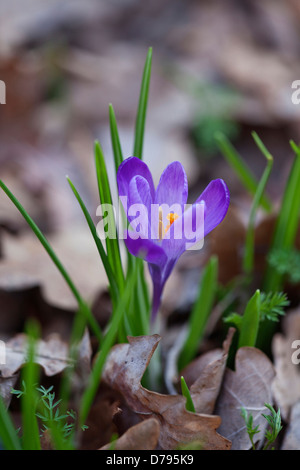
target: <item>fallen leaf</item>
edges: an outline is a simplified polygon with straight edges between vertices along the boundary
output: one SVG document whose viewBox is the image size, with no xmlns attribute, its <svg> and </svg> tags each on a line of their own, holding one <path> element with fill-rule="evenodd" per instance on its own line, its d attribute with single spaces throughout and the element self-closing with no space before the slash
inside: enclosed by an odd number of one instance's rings
<svg viewBox="0 0 300 470">
<path fill-rule="evenodd" d="M 291 408 L 290 417 L 290 421 L 286 431 L 284 435 L 283 441 L 280 450 L 300 450 L 300 400 Z"/>
<path fill-rule="evenodd" d="M 279 333 L 273 336 L 272 349 L 276 374 L 272 387 L 273 394 L 276 402 L 281 411 L 282 416 L 285 421 L 289 421 L 289 416 L 291 408 L 300 400 L 300 379 L 299 366 L 292 361 L 292 355 L 297 352 L 292 346 L 293 342 L 300 339 L 300 313 L 299 309 L 294 311 L 289 311 L 288 315 L 282 320 L 282 329 L 284 334 Z"/>
<path fill-rule="evenodd" d="M 71 365 L 69 357 L 69 349 L 67 343 L 63 342 L 58 334 L 52 334 L 45 340 L 38 340 L 36 350 L 35 362 L 42 366 L 46 375 L 51 376 L 55 375 L 63 371 L 67 367 Z M 26 361 L 28 342 L 27 335 L 22 333 L 17 335 L 6 343 L 6 364 L 0 365 L 0 370 L 2 377 L 7 378 L 13 376 Z"/>
<path fill-rule="evenodd" d="M 15 385 L 18 379 L 18 374 L 16 374 L 10 377 L 0 377 L 0 395 L 2 398 L 6 407 L 8 407 L 11 401 L 12 397 L 11 390 Z"/>
<path fill-rule="evenodd" d="M 235 371 L 227 369 L 224 376 L 222 387 L 215 411 L 221 417 L 222 421 L 219 431 L 226 437 L 232 441 L 232 450 L 245 450 L 251 447 L 244 419 L 241 415 L 241 407 L 244 407 L 253 417 L 253 426 L 259 425 L 260 433 L 254 436 L 254 442 L 261 442 L 268 422 L 260 414 L 266 410 L 264 403 L 272 403 L 271 383 L 275 375 L 273 365 L 266 355 L 256 348 L 247 347 L 243 347 L 237 350 L 235 365 Z"/>
<path fill-rule="evenodd" d="M 202 441 L 204 449 L 230 449 L 230 442 L 215 431 L 221 423 L 220 416 L 208 415 L 188 412 L 185 407 L 185 398 L 179 395 L 165 395 L 150 391 L 141 386 L 141 379 L 160 340 L 159 334 L 150 336 L 128 337 L 129 344 L 123 344 L 114 346 L 107 360 L 103 375 L 103 379 L 108 385 L 122 394 L 128 406 L 143 420 L 154 417 L 159 420 L 161 429 L 158 446 L 164 450 L 175 449 L 181 444 L 197 440 Z"/>
<path fill-rule="evenodd" d="M 137 425 L 131 427 L 119 438 L 111 444 L 108 444 L 100 448 L 99 450 L 110 450 L 111 448 L 114 450 L 153 450 L 157 447 L 160 430 L 160 426 L 158 420 L 154 418 L 150 418 L 137 424 Z"/>
<path fill-rule="evenodd" d="M 198 378 L 193 383 L 190 388 L 191 396 L 197 413 L 213 414 L 215 406 L 220 390 L 225 370 L 228 353 L 235 330 L 234 328 L 230 328 L 226 339 L 223 344 L 223 349 L 219 349 L 211 351 L 201 356 L 190 364 L 186 369 L 191 375 L 193 366 L 196 371 L 198 371 Z M 181 373 L 185 378 L 185 370 Z"/>
</svg>

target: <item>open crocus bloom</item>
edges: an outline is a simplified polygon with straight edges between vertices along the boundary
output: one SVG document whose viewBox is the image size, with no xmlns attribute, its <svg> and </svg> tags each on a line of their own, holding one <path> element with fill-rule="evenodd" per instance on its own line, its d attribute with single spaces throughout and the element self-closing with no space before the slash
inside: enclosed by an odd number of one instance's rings
<svg viewBox="0 0 300 470">
<path fill-rule="evenodd" d="M 147 165 L 137 157 L 131 157 L 123 161 L 118 170 L 117 179 L 119 195 L 131 227 L 126 233 L 125 242 L 130 253 L 135 256 L 143 258 L 148 264 L 153 283 L 152 319 L 154 319 L 160 304 L 163 288 L 172 270 L 182 253 L 199 242 L 224 219 L 227 212 L 230 200 L 228 188 L 222 179 L 212 180 L 193 205 L 187 209 L 188 185 L 185 171 L 181 163 L 176 161 L 168 165 L 162 174 L 158 185 L 155 190 L 151 173 Z"/>
</svg>

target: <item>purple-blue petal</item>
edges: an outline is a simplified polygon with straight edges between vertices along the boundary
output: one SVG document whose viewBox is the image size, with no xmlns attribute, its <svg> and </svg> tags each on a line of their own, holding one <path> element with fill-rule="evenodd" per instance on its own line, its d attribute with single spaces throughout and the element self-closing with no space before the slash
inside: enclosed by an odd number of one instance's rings
<svg viewBox="0 0 300 470">
<path fill-rule="evenodd" d="M 142 238 L 132 239 L 128 230 L 127 236 L 125 240 L 125 243 L 129 252 L 134 256 L 139 257 L 143 259 L 147 262 L 156 265 L 162 271 L 163 267 L 167 262 L 167 256 L 161 246 L 151 240 Z"/>
<path fill-rule="evenodd" d="M 156 190 L 155 197 L 155 203 L 160 205 L 165 204 L 171 206 L 174 204 L 179 204 L 183 207 L 187 202 L 188 190 L 188 186 L 187 177 L 184 169 L 181 163 L 176 161 L 168 165 L 163 172 Z"/>
<path fill-rule="evenodd" d="M 195 202 L 184 214 L 184 223 L 186 227 L 192 228 L 194 232 L 196 228 L 195 219 L 196 221 L 195 212 L 196 204 L 204 203 L 204 224 L 203 235 L 205 236 L 221 223 L 227 213 L 230 201 L 230 196 L 228 188 L 224 181 L 221 179 L 217 179 L 211 181 Z M 192 241 L 199 242 L 199 237 Z M 192 238 L 192 232 L 190 235 L 190 242 Z"/>
<path fill-rule="evenodd" d="M 140 176 L 146 179 L 149 185 L 152 200 L 154 200 L 155 194 L 155 190 L 153 181 L 151 173 L 147 165 L 137 157 L 129 157 L 123 161 L 119 167 L 117 174 L 117 182 L 118 186 L 119 196 L 124 196 L 128 197 L 128 193 L 130 181 L 136 176 Z"/>
</svg>

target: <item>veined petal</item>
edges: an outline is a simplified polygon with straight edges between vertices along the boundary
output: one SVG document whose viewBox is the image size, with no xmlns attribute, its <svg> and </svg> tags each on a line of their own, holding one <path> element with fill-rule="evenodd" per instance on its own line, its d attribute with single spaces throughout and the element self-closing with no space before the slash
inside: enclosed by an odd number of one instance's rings
<svg viewBox="0 0 300 470">
<path fill-rule="evenodd" d="M 165 204 L 171 206 L 174 204 L 180 204 L 182 208 L 187 201 L 188 191 L 188 186 L 187 177 L 184 169 L 181 163 L 176 161 L 167 166 L 163 172 L 160 179 L 155 195 L 155 203 L 160 205 Z"/>
<path fill-rule="evenodd" d="M 136 176 L 141 176 L 146 179 L 149 185 L 152 200 L 154 200 L 155 190 L 151 173 L 147 165 L 137 157 L 129 157 L 123 161 L 119 167 L 117 175 L 117 182 L 118 186 L 119 196 L 124 196 L 128 197 L 128 193 L 130 181 Z"/>
<path fill-rule="evenodd" d="M 130 223 L 133 230 L 138 230 L 143 236 L 143 238 L 150 238 L 151 228 L 151 203 L 152 199 L 151 197 L 150 188 L 147 180 L 141 176 L 136 176 L 131 179 L 129 186 L 128 194 L 127 209 L 127 217 Z"/>
<path fill-rule="evenodd" d="M 230 196 L 228 188 L 224 181 L 221 179 L 217 179 L 211 181 L 206 188 L 191 207 L 184 213 L 184 222 L 185 228 L 189 227 L 194 233 L 196 229 L 196 219 L 195 215 L 196 209 L 196 205 L 202 202 L 204 203 L 204 228 L 201 232 L 205 236 L 221 223 L 227 212 L 230 201 Z M 192 239 L 193 233 L 191 233 L 189 239 L 190 244 L 193 240 L 195 243 L 199 241 L 199 236 L 194 240 Z M 190 234 L 186 234 L 187 237 Z"/>
<path fill-rule="evenodd" d="M 139 257 L 143 259 L 147 262 L 158 266 L 160 270 L 166 264 L 167 260 L 167 256 L 162 247 L 150 240 L 141 238 L 133 239 L 131 237 L 129 231 L 127 233 L 127 238 L 125 239 L 125 243 L 129 252 L 134 256 Z"/>
</svg>

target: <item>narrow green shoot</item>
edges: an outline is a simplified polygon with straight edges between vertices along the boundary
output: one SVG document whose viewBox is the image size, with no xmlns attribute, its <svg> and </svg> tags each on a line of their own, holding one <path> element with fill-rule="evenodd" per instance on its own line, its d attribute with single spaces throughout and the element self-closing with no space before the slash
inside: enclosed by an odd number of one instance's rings
<svg viewBox="0 0 300 470">
<path fill-rule="evenodd" d="M 257 337 L 259 328 L 260 316 L 260 291 L 256 290 L 255 294 L 251 297 L 247 304 L 242 320 L 242 323 L 239 337 L 238 348 L 246 346 L 255 347 Z"/>
<path fill-rule="evenodd" d="M 74 284 L 70 276 L 55 253 L 48 241 L 44 235 L 36 224 L 18 200 L 0 179 L 0 186 L 9 198 L 19 211 L 30 227 L 35 234 L 42 245 L 62 275 L 78 303 L 79 311 L 85 317 L 98 340 L 101 341 L 102 335 L 101 330 L 98 324 L 92 314 L 88 306 L 81 296 L 78 290 Z"/>
<path fill-rule="evenodd" d="M 124 288 L 124 277 L 120 253 L 119 244 L 116 226 L 115 216 L 112 210 L 107 210 L 107 224 L 109 231 L 106 241 L 107 254 L 109 263 L 113 270 L 119 290 L 122 291 Z M 99 142 L 95 141 L 95 161 L 99 193 L 100 201 L 102 205 L 106 204 L 113 208 L 110 186 L 103 152 Z"/>
<path fill-rule="evenodd" d="M 218 266 L 218 258 L 212 256 L 204 270 L 199 289 L 198 297 L 191 312 L 188 329 L 188 333 L 179 357 L 178 364 L 178 369 L 181 370 L 196 356 L 199 344 L 204 334 L 207 321 L 213 305 L 217 288 Z"/>
<path fill-rule="evenodd" d="M 151 46 L 148 50 L 147 58 L 146 58 L 141 86 L 138 106 L 135 127 L 135 133 L 133 155 L 138 158 L 142 159 L 143 150 L 144 134 L 148 99 L 150 80 L 151 75 L 152 55 L 152 50 Z"/>
<path fill-rule="evenodd" d="M 285 189 L 279 215 L 277 221 L 270 251 L 277 249 L 284 249 L 291 248 L 294 243 L 299 222 L 300 202 L 300 147 L 299 147 L 291 141 L 291 145 L 295 153 L 295 157 L 289 176 Z M 282 276 L 271 267 L 269 265 L 265 273 L 264 286 L 265 292 L 278 290 L 282 288 Z"/>
<path fill-rule="evenodd" d="M 84 393 L 81 401 L 79 419 L 80 426 L 84 424 L 87 417 L 98 388 L 101 378 L 101 376 L 106 359 L 114 343 L 118 333 L 118 330 L 122 322 L 125 310 L 129 302 L 130 297 L 134 291 L 137 281 L 138 271 L 136 268 L 126 280 L 126 288 L 123 292 L 113 312 L 112 319 L 107 333 L 105 336 L 102 344 L 94 364 L 94 366 L 90 376 L 88 385 Z"/>
<path fill-rule="evenodd" d="M 118 297 L 118 290 L 115 279 L 113 271 L 108 260 L 108 257 L 105 251 L 101 241 L 97 234 L 97 231 L 93 221 L 83 201 L 71 180 L 67 176 L 67 180 L 80 206 L 85 217 L 89 227 L 97 248 L 107 276 L 108 278 L 111 290 L 112 298 L 116 300 Z"/>
<path fill-rule="evenodd" d="M 118 129 L 114 110 L 112 104 L 111 105 L 110 103 L 109 108 L 110 131 L 112 144 L 114 158 L 116 174 L 117 174 L 118 169 L 123 160 L 123 156 L 120 142 Z"/>
<path fill-rule="evenodd" d="M 243 263 L 243 267 L 246 274 L 248 275 L 252 273 L 254 262 L 254 247 L 255 225 L 256 212 L 261 203 L 265 189 L 267 183 L 273 166 L 273 158 L 260 139 L 254 131 L 252 134 L 255 141 L 257 145 L 263 154 L 266 158 L 267 162 L 266 167 L 260 180 L 257 186 L 252 204 L 246 236 L 245 247 L 245 251 Z"/>
<path fill-rule="evenodd" d="M 285 189 L 279 214 L 277 220 L 270 250 L 270 253 L 278 249 L 288 249 L 293 248 L 299 223 L 300 201 L 300 148 L 295 143 L 291 142 L 291 147 L 295 153 L 295 157 Z M 264 274 L 263 289 L 266 292 L 272 291 L 273 292 L 282 290 L 284 279 L 284 275 L 277 271 L 272 266 L 268 265 Z M 256 346 L 265 351 L 269 349 L 272 336 L 274 332 L 274 323 L 267 320 L 263 324 Z"/>
<path fill-rule="evenodd" d="M 226 159 L 228 163 L 235 172 L 242 183 L 245 187 L 250 193 L 250 194 L 255 195 L 258 187 L 258 183 L 256 178 L 252 172 L 239 154 L 224 134 L 218 131 L 215 135 L 220 150 Z M 272 209 L 272 205 L 269 199 L 263 193 L 260 200 L 260 205 L 269 213 Z"/>
<path fill-rule="evenodd" d="M 23 369 L 22 374 L 23 381 L 26 385 L 26 393 L 23 394 L 21 398 L 22 420 L 22 429 L 23 433 L 22 438 L 22 446 L 24 450 L 40 450 L 41 448 L 38 423 L 37 422 L 36 414 L 37 400 L 36 385 L 38 382 L 39 371 L 38 366 L 35 362 L 34 364 L 36 346 L 36 342 L 38 338 L 38 329 L 37 324 L 31 321 L 27 325 L 28 344 L 27 361 Z"/>
<path fill-rule="evenodd" d="M 182 394 L 186 399 L 186 409 L 191 412 L 195 413 L 196 412 L 195 408 L 190 392 L 183 376 L 181 376 L 181 388 Z"/>
<path fill-rule="evenodd" d="M 7 450 L 21 450 L 21 444 L 8 410 L 7 410 L 0 394 L 0 444 Z"/>
</svg>

